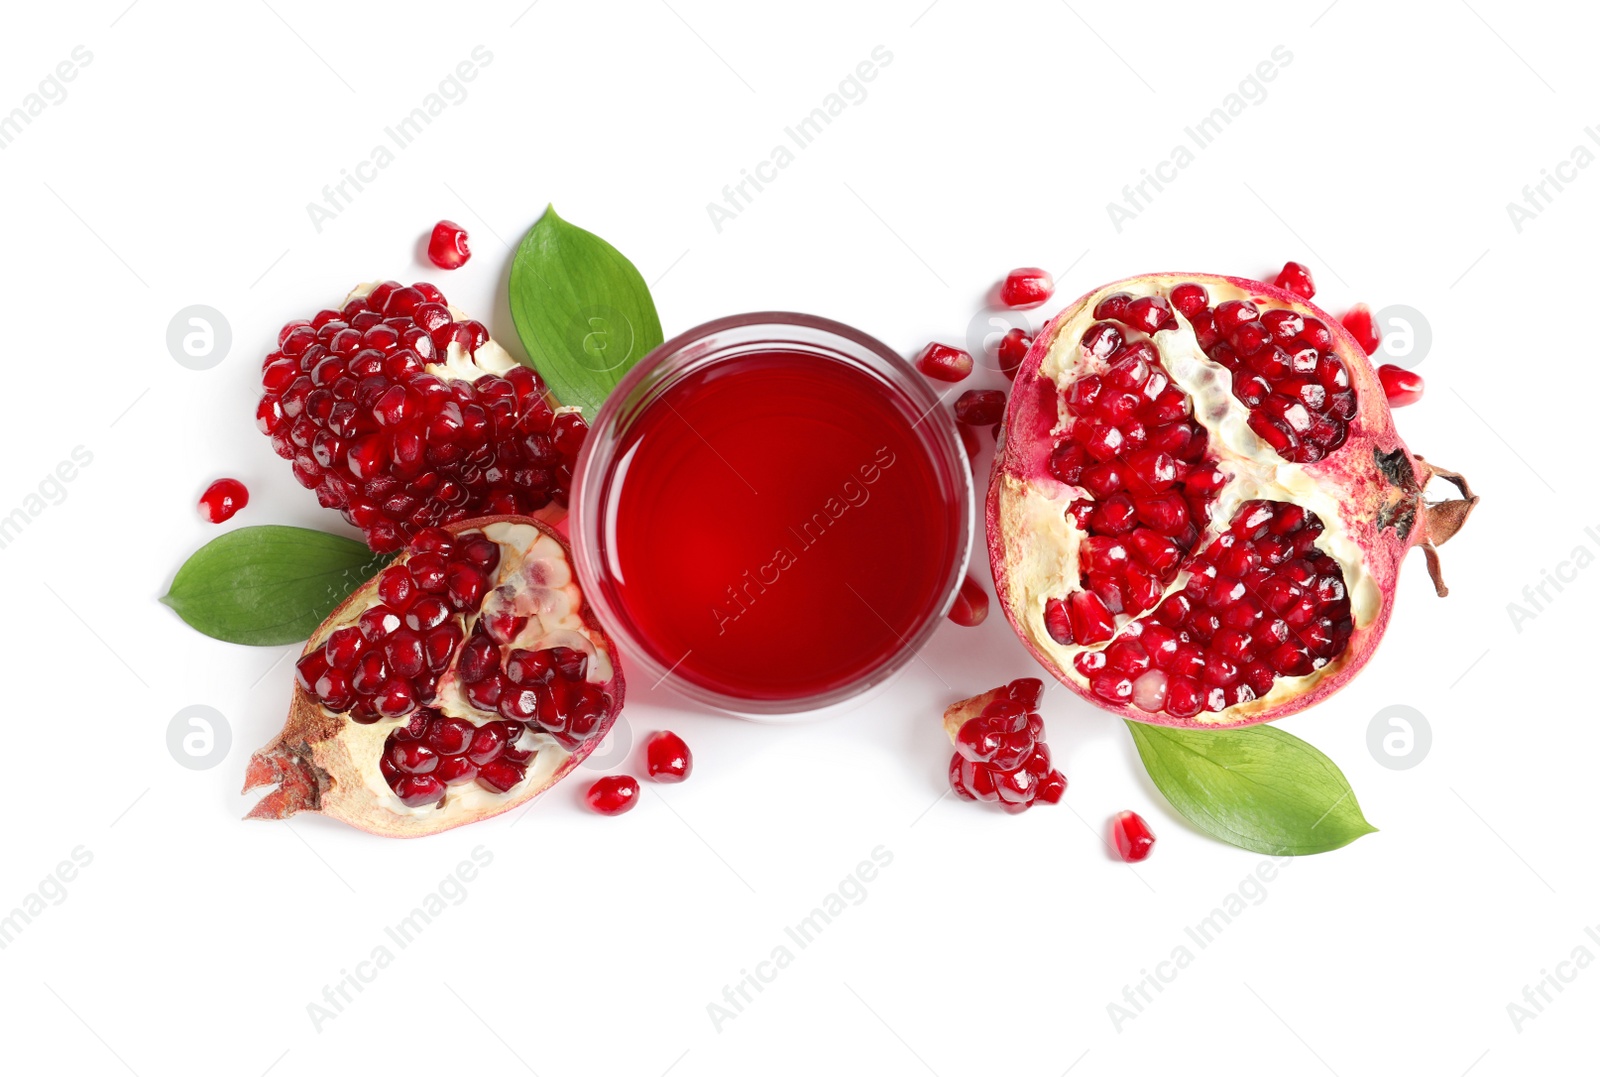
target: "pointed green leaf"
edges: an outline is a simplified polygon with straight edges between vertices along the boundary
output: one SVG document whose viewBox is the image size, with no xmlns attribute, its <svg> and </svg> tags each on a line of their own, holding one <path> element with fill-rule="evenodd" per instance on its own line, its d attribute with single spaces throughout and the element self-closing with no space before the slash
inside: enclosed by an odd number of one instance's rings
<svg viewBox="0 0 1600 1077">
<path fill-rule="evenodd" d="M 299 642 L 307 639 L 333 609 L 382 567 L 389 557 L 375 554 L 365 545 L 351 539 L 302 528 L 271 525 L 242 528 L 217 537 L 192 555 L 177 572 L 168 594 L 160 599 L 192 627 L 209 636 L 229 642 L 265 646 Z"/>
<path fill-rule="evenodd" d="M 1320 751 L 1292 735 L 1266 725 L 1215 731 L 1182 729 L 1127 722 L 1141 758 L 1155 785 L 1178 812 L 1200 829 L 1225 842 L 1271 855 L 1303 855 L 1333 850 L 1375 830 L 1363 816 L 1352 790 L 1337 766 Z"/>
<path fill-rule="evenodd" d="M 532 364 L 562 404 L 581 407 L 589 422 L 611 389 L 646 354 L 664 340 L 659 319 L 647 285 L 632 263 L 604 239 L 562 220 L 550 206 L 519 244 L 509 278 L 509 302 L 517 332 Z"/>
</svg>

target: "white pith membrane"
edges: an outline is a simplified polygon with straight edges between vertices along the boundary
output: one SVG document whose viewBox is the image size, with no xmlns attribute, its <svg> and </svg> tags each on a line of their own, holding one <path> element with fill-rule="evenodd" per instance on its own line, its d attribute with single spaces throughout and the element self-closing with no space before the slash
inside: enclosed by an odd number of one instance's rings
<svg viewBox="0 0 1600 1077">
<path fill-rule="evenodd" d="M 423 363 L 426 372 L 445 380 L 474 381 L 486 375 L 502 376 L 519 365 L 516 361 L 500 344 L 491 337 L 470 354 L 458 341 L 448 342 L 444 362 Z M 383 282 L 373 281 L 355 286 L 340 304 L 341 309 L 353 299 L 365 298 Z M 468 321 L 468 314 L 448 302 L 446 306 L 454 321 Z M 565 408 L 558 411 L 579 409 Z"/>
<path fill-rule="evenodd" d="M 1148 336 L 1118 323 L 1126 342 L 1149 339 L 1173 385 L 1191 397 L 1194 421 L 1208 433 L 1207 454 L 1229 478 L 1212 505 L 1210 517 L 1185 559 L 1191 560 L 1228 529 L 1239 506 L 1250 500 L 1291 502 L 1318 516 L 1324 526 L 1314 544 L 1341 569 L 1356 631 L 1370 625 L 1383 609 L 1382 591 L 1355 542 L 1346 532 L 1338 485 L 1318 476 L 1319 466 L 1288 463 L 1248 427 L 1249 409 L 1233 395 L 1231 372 L 1205 355 L 1188 320 L 1174 307 L 1177 328 Z M 1060 675 L 1087 690 L 1089 681 L 1072 660 L 1082 652 L 1102 650 L 1120 637 L 1131 621 L 1144 619 L 1168 597 L 1184 589 L 1190 574 L 1181 569 L 1149 608 L 1116 614 L 1113 639 L 1090 645 L 1057 643 L 1044 626 L 1045 602 L 1082 590 L 1078 548 L 1087 535 L 1066 511 L 1076 500 L 1098 500 L 1084 487 L 1064 484 L 1042 469 L 1029 482 L 1007 473 L 1001 480 L 999 504 L 1009 581 L 1005 591 L 1015 622 L 1024 628 L 1033 646 L 1054 664 Z M 1207 275 L 1171 275 L 1118 282 L 1090 296 L 1058 323 L 1039 371 L 1056 386 L 1057 417 L 1050 437 L 1057 442 L 1072 423 L 1064 392 L 1080 377 L 1106 372 L 1109 362 L 1086 354 L 1079 344 L 1085 331 L 1098 321 L 1093 310 L 1107 296 L 1121 291 L 1133 296 L 1168 296 L 1175 285 L 1192 280 L 1206 287 L 1211 309 L 1228 299 L 1253 300 L 1256 294 Z M 1188 721 L 1194 724 L 1236 724 L 1241 718 L 1271 710 L 1340 670 L 1350 653 L 1348 647 L 1320 668 L 1300 677 L 1279 675 L 1266 695 L 1216 711 L 1203 710 Z"/>
<path fill-rule="evenodd" d="M 503 654 L 517 648 L 535 651 L 561 646 L 584 652 L 589 658 L 584 680 L 600 685 L 613 679 L 614 667 L 605 643 L 588 628 L 581 615 L 583 600 L 562 543 L 530 523 L 495 522 L 481 532 L 500 546 L 501 556 L 492 583 L 479 610 L 464 618 L 467 639 L 478 619 L 508 604 L 529 621 L 519 634 L 502 648 Z M 421 708 L 399 718 L 384 718 L 370 724 L 358 723 L 311 700 L 324 715 L 344 722 L 337 736 L 376 804 L 397 816 L 420 818 L 437 812 L 472 811 L 505 803 L 527 787 L 542 788 L 573 755 L 550 734 L 527 725 L 513 747 L 535 753 L 521 782 L 504 792 L 488 790 L 474 781 L 446 786 L 443 801 L 418 807 L 404 805 L 377 767 L 390 733 L 409 724 Z M 439 681 L 437 698 L 426 706 L 446 716 L 463 719 L 477 727 L 503 718 L 475 709 L 466 701 L 456 670 L 460 657 L 460 646 Z M 312 654 L 336 629 L 356 623 L 363 612 L 378 602 L 376 579 L 363 587 L 341 612 L 318 628 L 302 654 Z M 503 586 L 511 588 L 509 598 L 500 591 Z M 474 534 L 463 530 L 457 538 Z"/>
</svg>

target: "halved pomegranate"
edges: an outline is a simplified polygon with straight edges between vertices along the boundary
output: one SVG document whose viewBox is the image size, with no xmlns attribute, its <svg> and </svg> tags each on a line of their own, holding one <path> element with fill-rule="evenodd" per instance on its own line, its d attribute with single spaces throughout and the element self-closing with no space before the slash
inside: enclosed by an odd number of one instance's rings
<svg viewBox="0 0 1600 1077">
<path fill-rule="evenodd" d="M 550 526 L 531 517 L 495 516 L 419 531 L 407 551 L 347 599 L 313 634 L 299 661 L 288 720 L 278 738 L 251 757 L 244 790 L 276 785 L 246 817 L 280 819 L 302 811 L 320 812 L 375 834 L 407 837 L 430 834 L 505 812 L 544 791 L 575 768 L 603 739 L 623 706 L 624 684 L 612 643 L 593 620 L 573 574 L 567 545 Z"/>
<path fill-rule="evenodd" d="M 533 513 L 552 503 L 565 506 L 573 463 L 588 429 L 578 409 L 560 409 L 535 371 L 518 364 L 482 325 L 448 304 L 437 288 L 424 282 L 408 287 L 389 281 L 356 287 L 341 306 L 285 325 L 262 366 L 264 393 L 257 410 L 258 425 L 279 455 L 292 461 L 295 478 L 364 533 L 375 552 L 398 551 L 418 530 L 483 515 Z"/>
<path fill-rule="evenodd" d="M 1092 701 L 1129 719 L 1160 724 L 1214 727 L 1264 722 L 1299 711 L 1336 691 L 1365 664 L 1388 624 L 1401 559 L 1412 546 L 1423 546 L 1439 594 L 1446 594 L 1434 549 L 1456 533 L 1477 501 L 1462 478 L 1413 456 L 1396 435 L 1385 395 L 1361 345 L 1335 320 L 1294 294 L 1264 283 L 1198 273 L 1133 277 L 1090 293 L 1063 311 L 1039 334 L 1019 369 L 991 479 L 987 516 L 989 548 L 1000 604 L 1025 643 L 1058 679 Z M 1461 498 L 1429 504 L 1423 490 L 1436 475 L 1457 485 Z"/>
</svg>

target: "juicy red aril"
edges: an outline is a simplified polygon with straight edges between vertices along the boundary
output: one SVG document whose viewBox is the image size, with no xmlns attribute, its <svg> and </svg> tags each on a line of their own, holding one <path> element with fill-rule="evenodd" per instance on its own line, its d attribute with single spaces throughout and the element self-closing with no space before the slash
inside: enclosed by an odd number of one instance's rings
<svg viewBox="0 0 1600 1077">
<path fill-rule="evenodd" d="M 406 805 L 413 807 L 435 805 L 444 799 L 448 787 L 475 781 L 490 792 L 506 793 L 525 777 L 531 753 L 522 753 L 513 747 L 524 728 L 514 722 L 494 721 L 476 727 L 469 721 L 444 715 L 428 706 L 416 712 L 409 722 L 393 731 L 386 740 L 380 769 L 389 785 Z M 412 781 L 419 776 L 427 776 L 432 784 Z"/>
<path fill-rule="evenodd" d="M 998 390 L 967 390 L 955 402 L 955 414 L 958 421 L 971 426 L 987 426 L 997 423 L 1003 418 L 1005 406 L 1005 392 Z"/>
<path fill-rule="evenodd" d="M 926 375 L 937 380 L 954 383 L 964 379 L 971 374 L 974 364 L 972 356 L 966 351 L 936 342 L 926 346 L 915 361 L 916 368 Z"/>
<path fill-rule="evenodd" d="M 1400 407 L 1414 403 L 1421 399 L 1425 386 L 1423 378 L 1414 372 L 1389 364 L 1383 364 L 1376 369 L 1388 402 L 1391 407 Z"/>
<path fill-rule="evenodd" d="M 338 311 L 323 311 L 306 324 L 291 323 L 264 365 L 257 421 L 279 454 L 292 461 L 295 478 L 367 535 L 368 544 L 381 553 L 396 551 L 421 529 L 484 514 L 531 514 L 553 501 L 565 505 L 572 466 L 587 429 L 580 414 L 554 412 L 543 382 L 525 366 L 470 380 L 447 379 L 426 370 L 453 346 L 472 356 L 489 338 L 482 324 L 470 321 L 452 322 L 438 290 L 429 285 L 407 288 L 389 281 Z"/>
<path fill-rule="evenodd" d="M 1340 319 L 1342 324 L 1369 355 L 1375 353 L 1382 342 L 1382 337 L 1377 327 L 1371 310 L 1364 304 L 1357 304 Z"/>
<path fill-rule="evenodd" d="M 199 501 L 199 510 L 202 518 L 211 523 L 222 523 L 229 519 L 248 503 L 248 490 L 242 482 L 231 478 L 223 478 L 212 483 L 203 493 Z"/>
<path fill-rule="evenodd" d="M 1358 406 L 1348 373 L 1334 349 L 1331 332 L 1324 323 L 1287 308 L 1262 309 L 1249 300 L 1226 300 L 1210 308 L 1205 288 L 1187 281 L 1172 288 L 1172 302 L 1194 325 L 1198 341 L 1212 360 L 1230 371 L 1233 395 L 1250 409 L 1248 423 L 1252 431 L 1282 457 L 1296 463 L 1315 463 L 1344 445 Z M 1137 300 L 1120 293 L 1100 302 L 1095 316 L 1115 318 L 1131 328 L 1143 328 L 1154 316 L 1133 311 Z M 1197 462 L 1204 453 L 1204 441 L 1189 449 L 1188 461 Z M 1182 429 L 1169 427 L 1158 436 L 1177 438 Z M 1119 314 L 1102 314 L 1101 310 L 1117 310 Z"/>
<path fill-rule="evenodd" d="M 1153 848 L 1154 837 L 1144 819 L 1133 811 L 1123 811 L 1114 816 L 1110 824 L 1111 838 L 1120 858 L 1126 862 L 1137 862 L 1145 859 Z"/>
<path fill-rule="evenodd" d="M 965 627 L 974 627 L 982 623 L 987 617 L 989 605 L 988 595 L 977 580 L 969 577 L 964 580 L 948 615 L 952 621 Z"/>
<path fill-rule="evenodd" d="M 646 768 L 648 776 L 659 782 L 674 783 L 684 781 L 691 773 L 693 764 L 692 756 L 685 742 L 675 733 L 663 730 L 653 734 L 646 740 Z"/>
<path fill-rule="evenodd" d="M 1300 262 L 1288 261 L 1273 281 L 1276 286 L 1307 300 L 1311 299 L 1315 293 L 1315 288 L 1310 270 Z"/>
<path fill-rule="evenodd" d="M 1054 287 L 1053 279 L 1047 271 L 1036 267 L 1013 269 L 1006 277 L 1001 286 L 1000 297 L 1003 304 L 1011 308 L 1037 306 L 1050 298 Z"/>
<path fill-rule="evenodd" d="M 363 611 L 354 623 L 333 629 L 321 648 L 301 659 L 297 677 L 303 689 L 332 711 L 349 711 L 357 722 L 372 722 L 381 717 L 402 717 L 435 701 L 438 678 L 462 646 L 465 633 L 461 618 L 438 594 L 424 594 L 423 579 L 433 588 L 460 569 L 477 578 L 484 574 L 483 562 L 498 566 L 499 546 L 478 533 L 467 533 L 458 548 L 446 532 L 424 529 L 406 559 L 383 570 L 377 584 L 379 602 Z M 486 662 L 491 668 L 499 663 L 499 650 L 491 646 Z M 493 547 L 492 556 L 477 545 L 481 541 Z M 460 613 L 475 613 L 476 606 L 460 606 Z M 464 656 L 462 680 L 466 683 L 468 662 Z M 338 677 L 322 676 L 331 669 Z"/>
<path fill-rule="evenodd" d="M 432 230 L 428 246 L 428 255 L 431 262 L 436 266 L 443 269 L 457 269 L 470 258 L 470 251 L 467 232 L 456 223 L 446 220 L 440 220 Z"/>
<path fill-rule="evenodd" d="M 1069 421 L 1047 464 L 1052 474 L 1065 483 L 1082 486 L 1093 498 L 1075 503 L 1069 514 L 1080 529 L 1088 532 L 1080 558 L 1080 584 L 1085 590 L 1069 597 L 1057 607 L 1046 604 L 1046 629 L 1058 642 L 1099 643 L 1112 638 L 1115 613 L 1139 614 L 1150 608 L 1170 581 L 1209 518 L 1209 508 L 1222 481 L 1204 461 L 1208 434 L 1193 419 L 1187 397 L 1173 388 L 1157 351 L 1146 341 L 1127 342 L 1114 324 L 1101 320 L 1085 330 L 1081 346 L 1089 356 L 1104 351 L 1109 366 L 1104 373 L 1081 376 L 1065 391 L 1063 402 Z M 1096 310 L 1118 309 L 1128 317 L 1134 301 L 1111 305 L 1107 299 Z"/>
<path fill-rule="evenodd" d="M 591 810 L 604 815 L 618 815 L 630 810 L 637 802 L 639 787 L 635 778 L 623 775 L 602 777 L 588 789 L 585 795 L 586 804 Z"/>
<path fill-rule="evenodd" d="M 1073 663 L 1094 694 L 1107 701 L 1187 720 L 1203 710 L 1215 711 L 1265 696 L 1279 677 L 1301 677 L 1323 667 L 1342 653 L 1354 629 L 1342 568 L 1315 545 L 1324 525 L 1315 514 L 1289 502 L 1251 501 L 1241 505 L 1225 530 L 1183 562 L 1188 580 L 1147 616 L 1134 619 L 1103 650 L 1079 652 Z M 1079 591 L 1066 597 L 1067 613 L 1099 601 L 1094 593 Z M 1109 640 L 1104 620 L 1091 639 L 1084 639 L 1074 621 L 1072 634 L 1079 644 Z M 1086 540 L 1088 553 L 1103 560 L 1102 540 Z"/>
<path fill-rule="evenodd" d="M 998 357 L 1001 373 L 1008 379 L 1014 379 L 1021 362 L 1032 344 L 1032 339 L 1020 328 L 1012 328 L 1003 335 L 998 346 Z"/>
<path fill-rule="evenodd" d="M 1196 283 L 1186 282 L 1174 287 L 1170 295 L 1171 302 L 1186 318 L 1193 319 L 1209 307 L 1209 297 L 1204 287 Z"/>
</svg>

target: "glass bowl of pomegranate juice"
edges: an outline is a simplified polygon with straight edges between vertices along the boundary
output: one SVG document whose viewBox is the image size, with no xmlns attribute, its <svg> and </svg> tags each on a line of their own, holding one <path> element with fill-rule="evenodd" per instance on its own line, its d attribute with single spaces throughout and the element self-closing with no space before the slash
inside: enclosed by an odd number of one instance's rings
<svg viewBox="0 0 1600 1077">
<path fill-rule="evenodd" d="M 574 469 L 573 526 L 577 570 L 586 595 L 627 656 L 651 678 L 702 704 L 745 717 L 774 720 L 836 709 L 881 686 L 912 661 L 951 606 L 967 567 L 973 512 L 972 473 L 946 407 L 912 367 L 879 341 L 843 324 L 803 314 L 766 312 L 717 319 L 662 344 L 633 369 L 602 405 Z"/>
</svg>

